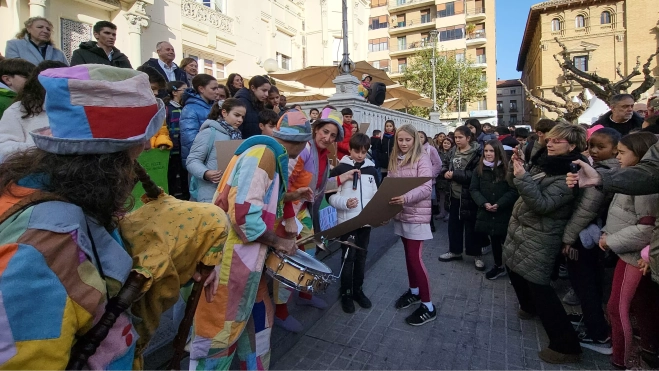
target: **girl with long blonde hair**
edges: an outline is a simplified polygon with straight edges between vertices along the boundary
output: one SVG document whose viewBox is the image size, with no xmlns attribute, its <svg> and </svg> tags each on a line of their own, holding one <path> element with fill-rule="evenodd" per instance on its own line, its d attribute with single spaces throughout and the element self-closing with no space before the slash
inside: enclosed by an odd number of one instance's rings
<svg viewBox="0 0 659 371">
<path fill-rule="evenodd" d="M 423 241 L 433 238 L 429 222 L 432 216 L 431 199 L 432 179 L 403 195 L 392 198 L 389 204 L 402 205 L 404 209 L 394 217 L 394 232 L 401 237 L 404 246 L 409 283 L 409 289 L 394 303 L 397 309 L 406 308 L 421 301 L 421 306 L 405 319 L 407 323 L 414 326 L 419 326 L 436 319 L 437 312 L 431 301 L 429 282 L 427 271 L 421 257 L 422 253 Z M 412 125 L 406 124 L 397 130 L 394 137 L 395 141 L 389 162 L 388 176 L 393 178 L 402 177 L 425 177 L 432 178 L 433 172 L 430 157 L 423 149 L 417 132 Z"/>
</svg>

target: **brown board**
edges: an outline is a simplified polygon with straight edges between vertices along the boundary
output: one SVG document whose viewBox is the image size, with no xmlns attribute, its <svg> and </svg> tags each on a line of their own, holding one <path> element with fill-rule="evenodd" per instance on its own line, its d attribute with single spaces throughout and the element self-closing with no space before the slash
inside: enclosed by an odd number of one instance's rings
<svg viewBox="0 0 659 371">
<path fill-rule="evenodd" d="M 240 145 L 245 141 L 243 140 L 228 140 L 224 141 L 217 141 L 214 143 L 215 145 L 217 161 L 217 170 L 225 170 L 233 157 L 235 152 Z"/>
<path fill-rule="evenodd" d="M 390 178 L 386 177 L 383 181 L 373 198 L 357 216 L 342 223 L 334 227 L 318 233 L 313 236 L 317 243 L 321 243 L 324 240 L 329 240 L 334 239 L 364 226 L 368 225 L 376 227 L 396 216 L 402 209 L 402 205 L 389 205 L 391 198 L 402 195 L 432 179 L 431 177 L 401 178 Z"/>
<path fill-rule="evenodd" d="M 360 124 L 359 125 L 359 133 L 367 134 L 368 128 L 370 127 L 370 123 L 362 123 Z"/>
</svg>

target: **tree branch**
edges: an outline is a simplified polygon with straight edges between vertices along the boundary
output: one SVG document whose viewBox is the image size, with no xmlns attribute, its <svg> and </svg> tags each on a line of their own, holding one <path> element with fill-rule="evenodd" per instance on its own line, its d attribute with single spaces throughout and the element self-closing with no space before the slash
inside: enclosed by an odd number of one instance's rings
<svg viewBox="0 0 659 371">
<path fill-rule="evenodd" d="M 561 46 L 562 50 L 559 54 L 563 57 L 563 64 L 554 56 L 557 61 L 561 67 L 567 70 L 573 74 L 578 76 L 584 79 L 590 80 L 601 85 L 611 84 L 611 82 L 609 79 L 603 78 L 593 73 L 589 73 L 582 71 L 575 67 L 573 62 L 570 60 L 569 53 L 566 46 L 556 36 L 555 41 Z"/>
<path fill-rule="evenodd" d="M 558 107 L 562 106 L 557 102 L 547 98 L 540 97 L 533 95 L 526 85 L 520 80 L 518 80 L 523 87 L 525 91 L 527 96 L 527 100 L 528 100 L 539 106 L 543 107 L 550 111 L 556 113 L 560 117 L 564 117 L 566 113 Z"/>
<path fill-rule="evenodd" d="M 639 99 L 641 94 L 646 91 L 650 89 L 654 86 L 656 80 L 653 76 L 652 72 L 649 67 L 654 59 L 659 53 L 659 48 L 657 48 L 656 52 L 649 56 L 646 62 L 643 66 L 643 73 L 645 78 L 642 84 L 637 88 L 633 90 L 630 94 L 633 95 L 635 100 Z"/>
</svg>

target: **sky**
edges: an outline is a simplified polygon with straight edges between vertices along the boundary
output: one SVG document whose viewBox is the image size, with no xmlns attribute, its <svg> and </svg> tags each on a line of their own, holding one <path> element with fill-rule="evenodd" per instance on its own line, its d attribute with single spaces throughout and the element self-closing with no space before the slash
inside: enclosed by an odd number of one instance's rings
<svg viewBox="0 0 659 371">
<path fill-rule="evenodd" d="M 535 4 L 542 2 L 544 0 L 496 0 L 496 45 L 497 67 L 497 78 L 503 79 L 517 79 L 521 77 L 521 72 L 516 72 L 517 61 L 522 40 L 530 7 Z"/>
</svg>

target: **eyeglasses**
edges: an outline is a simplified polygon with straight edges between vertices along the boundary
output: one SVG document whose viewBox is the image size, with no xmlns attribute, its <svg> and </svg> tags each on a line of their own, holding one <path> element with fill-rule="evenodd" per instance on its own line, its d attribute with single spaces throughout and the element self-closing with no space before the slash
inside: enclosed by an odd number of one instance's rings
<svg viewBox="0 0 659 371">
<path fill-rule="evenodd" d="M 548 138 L 547 141 L 548 143 L 557 144 L 564 143 L 568 143 L 568 141 L 564 139 L 562 139 Z"/>
</svg>

